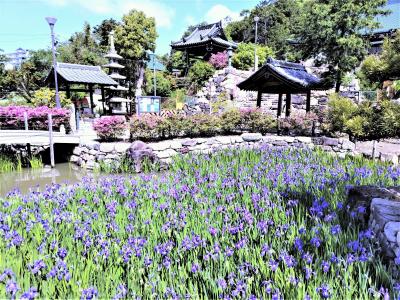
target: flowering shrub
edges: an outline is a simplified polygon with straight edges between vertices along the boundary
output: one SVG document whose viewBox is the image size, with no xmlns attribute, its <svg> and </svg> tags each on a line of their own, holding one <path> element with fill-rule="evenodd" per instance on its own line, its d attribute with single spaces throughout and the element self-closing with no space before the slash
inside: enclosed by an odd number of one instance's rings
<svg viewBox="0 0 400 300">
<path fill-rule="evenodd" d="M 312 133 L 313 127 L 318 120 L 318 116 L 312 112 L 297 111 L 290 114 L 292 115 L 281 120 L 280 127 L 285 133 L 289 133 L 301 135 L 311 135 Z"/>
<path fill-rule="evenodd" d="M 105 116 L 97 119 L 93 122 L 93 128 L 96 132 L 99 138 L 103 140 L 114 140 L 122 136 L 127 128 L 127 125 L 123 116 Z"/>
<path fill-rule="evenodd" d="M 240 109 L 241 123 L 240 125 L 243 130 L 249 130 L 253 132 L 260 132 L 264 134 L 273 131 L 276 127 L 276 122 L 275 118 L 271 115 L 266 113 L 263 113 L 261 109 L 257 108 L 249 108 L 247 109 Z"/>
<path fill-rule="evenodd" d="M 219 52 L 211 55 L 209 62 L 215 69 L 221 69 L 225 68 L 228 64 L 228 55 L 226 51 L 222 51 L 224 52 Z"/>
<path fill-rule="evenodd" d="M 159 116 L 143 114 L 139 116 L 133 116 L 130 121 L 130 135 L 132 139 L 141 139 L 145 140 L 156 139 L 162 134 L 162 129 L 159 124 L 162 124 L 163 118 Z"/>
<path fill-rule="evenodd" d="M 68 132 L 70 129 L 69 119 L 70 117 L 70 111 L 66 109 L 60 108 L 50 108 L 46 106 L 35 107 L 21 106 L 9 106 L 1 107 L 0 105 L 0 129 L 24 129 L 24 113 L 27 113 L 29 129 L 42 130 L 48 130 L 48 114 L 52 114 L 53 129 L 58 130 L 63 124 Z"/>
<path fill-rule="evenodd" d="M 354 184 L 392 186 L 400 184 L 400 168 L 362 159 L 340 159 L 321 152 L 306 150 L 264 148 L 258 150 L 228 150 L 210 155 L 177 157 L 169 172 L 151 176 L 146 174 L 129 178 L 125 176 L 105 176 L 86 178 L 73 186 L 51 185 L 41 192 L 33 191 L 24 196 L 14 192 L 2 200 L 0 212 L 0 298 L 7 299 L 153 299 L 398 299 L 397 284 L 391 277 L 398 271 L 398 267 L 388 267 L 376 252 L 373 232 L 364 228 L 353 216 L 366 213 L 360 206 L 354 213 L 343 203 L 346 186 Z"/>
</svg>

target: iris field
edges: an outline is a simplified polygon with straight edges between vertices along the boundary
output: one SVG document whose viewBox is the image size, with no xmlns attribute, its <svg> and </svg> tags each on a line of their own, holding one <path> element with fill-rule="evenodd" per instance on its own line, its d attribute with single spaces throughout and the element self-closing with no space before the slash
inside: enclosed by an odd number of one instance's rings
<svg viewBox="0 0 400 300">
<path fill-rule="evenodd" d="M 372 233 L 366 228 L 361 228 L 352 217 L 366 212 L 362 209 L 351 213 L 345 205 L 347 185 L 359 184 L 400 185 L 400 168 L 359 158 L 338 159 L 319 151 L 270 149 L 266 147 L 258 150 L 229 150 L 207 155 L 191 155 L 177 157 L 168 173 L 155 175 L 125 176 L 105 176 L 99 179 L 86 179 L 72 186 L 50 186 L 44 191 L 21 195 L 16 192 L 10 193 L 0 204 L 0 298 L 32 298 L 172 299 L 377 299 L 396 295 L 399 284 L 391 278 L 392 266 L 383 263 Z"/>
</svg>

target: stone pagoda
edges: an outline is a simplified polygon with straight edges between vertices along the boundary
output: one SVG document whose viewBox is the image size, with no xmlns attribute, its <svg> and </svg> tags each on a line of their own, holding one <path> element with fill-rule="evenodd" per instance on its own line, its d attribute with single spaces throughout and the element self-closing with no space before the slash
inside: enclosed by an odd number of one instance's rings
<svg viewBox="0 0 400 300">
<path fill-rule="evenodd" d="M 127 78 L 118 72 L 125 67 L 117 62 L 124 58 L 118 54 L 115 49 L 114 42 L 114 32 L 112 31 L 109 36 L 110 42 L 110 48 L 109 52 L 104 56 L 109 59 L 109 63 L 102 66 L 109 69 L 109 76 L 118 83 L 118 86 L 110 86 L 108 96 L 106 102 L 108 106 L 110 114 L 131 114 L 131 104 L 132 100 L 127 97 L 128 88 L 124 86 L 124 80 Z"/>
</svg>

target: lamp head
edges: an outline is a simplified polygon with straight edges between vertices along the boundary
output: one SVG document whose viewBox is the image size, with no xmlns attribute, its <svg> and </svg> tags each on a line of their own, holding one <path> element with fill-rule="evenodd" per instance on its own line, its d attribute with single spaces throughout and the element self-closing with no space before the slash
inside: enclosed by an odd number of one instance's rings
<svg viewBox="0 0 400 300">
<path fill-rule="evenodd" d="M 257 16 L 255 16 L 254 19 L 255 22 L 257 22 L 261 19 Z"/>
<path fill-rule="evenodd" d="M 47 17 L 45 18 L 47 22 L 50 26 L 54 26 L 57 20 L 55 17 Z"/>
</svg>

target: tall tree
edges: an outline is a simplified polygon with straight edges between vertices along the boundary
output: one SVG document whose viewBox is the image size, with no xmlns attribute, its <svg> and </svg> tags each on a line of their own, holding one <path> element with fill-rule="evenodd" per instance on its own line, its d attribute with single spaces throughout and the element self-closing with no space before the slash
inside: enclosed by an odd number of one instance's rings
<svg viewBox="0 0 400 300">
<path fill-rule="evenodd" d="M 320 63 L 330 64 L 336 84 L 335 90 L 339 92 L 342 80 L 345 73 L 353 70 L 360 64 L 367 52 L 368 47 L 367 42 L 362 35 L 367 30 L 371 30 L 378 27 L 379 23 L 376 20 L 376 16 L 387 13 L 381 8 L 387 0 L 332 0 L 328 1 L 324 0 L 310 0 L 305 3 L 299 35 L 300 47 L 304 58 L 314 58 Z"/>
<path fill-rule="evenodd" d="M 157 36 L 155 21 L 154 17 L 147 17 L 143 12 L 132 9 L 128 14 L 123 16 L 122 23 L 115 28 L 115 45 L 120 54 L 126 59 L 125 66 L 126 66 L 125 71 L 129 85 L 129 91 L 131 96 L 134 96 L 133 86 L 136 82 L 135 93 L 137 95 L 141 95 L 141 88 L 143 83 L 145 67 L 144 59 L 147 59 L 147 55 L 146 50 L 155 51 L 156 41 Z"/>
<path fill-rule="evenodd" d="M 115 29 L 120 23 L 115 20 L 111 18 L 110 19 L 106 19 L 104 20 L 98 25 L 94 27 L 93 32 L 95 38 L 100 46 L 104 47 L 108 47 L 109 43 L 109 35 L 111 31 L 115 30 Z"/>
<path fill-rule="evenodd" d="M 302 1 L 298 0 L 280 0 L 274 1 L 268 0 L 264 0 L 250 11 L 244 11 L 240 14 L 244 17 L 242 20 L 228 24 L 226 31 L 228 36 L 234 41 L 239 42 L 254 43 L 255 39 L 255 26 L 254 17 L 259 16 L 257 42 L 259 44 L 263 44 L 273 49 L 276 54 L 277 58 L 284 58 L 295 59 L 290 45 L 288 40 L 293 38 L 298 29 L 299 23 L 299 19 L 302 13 Z"/>
</svg>

